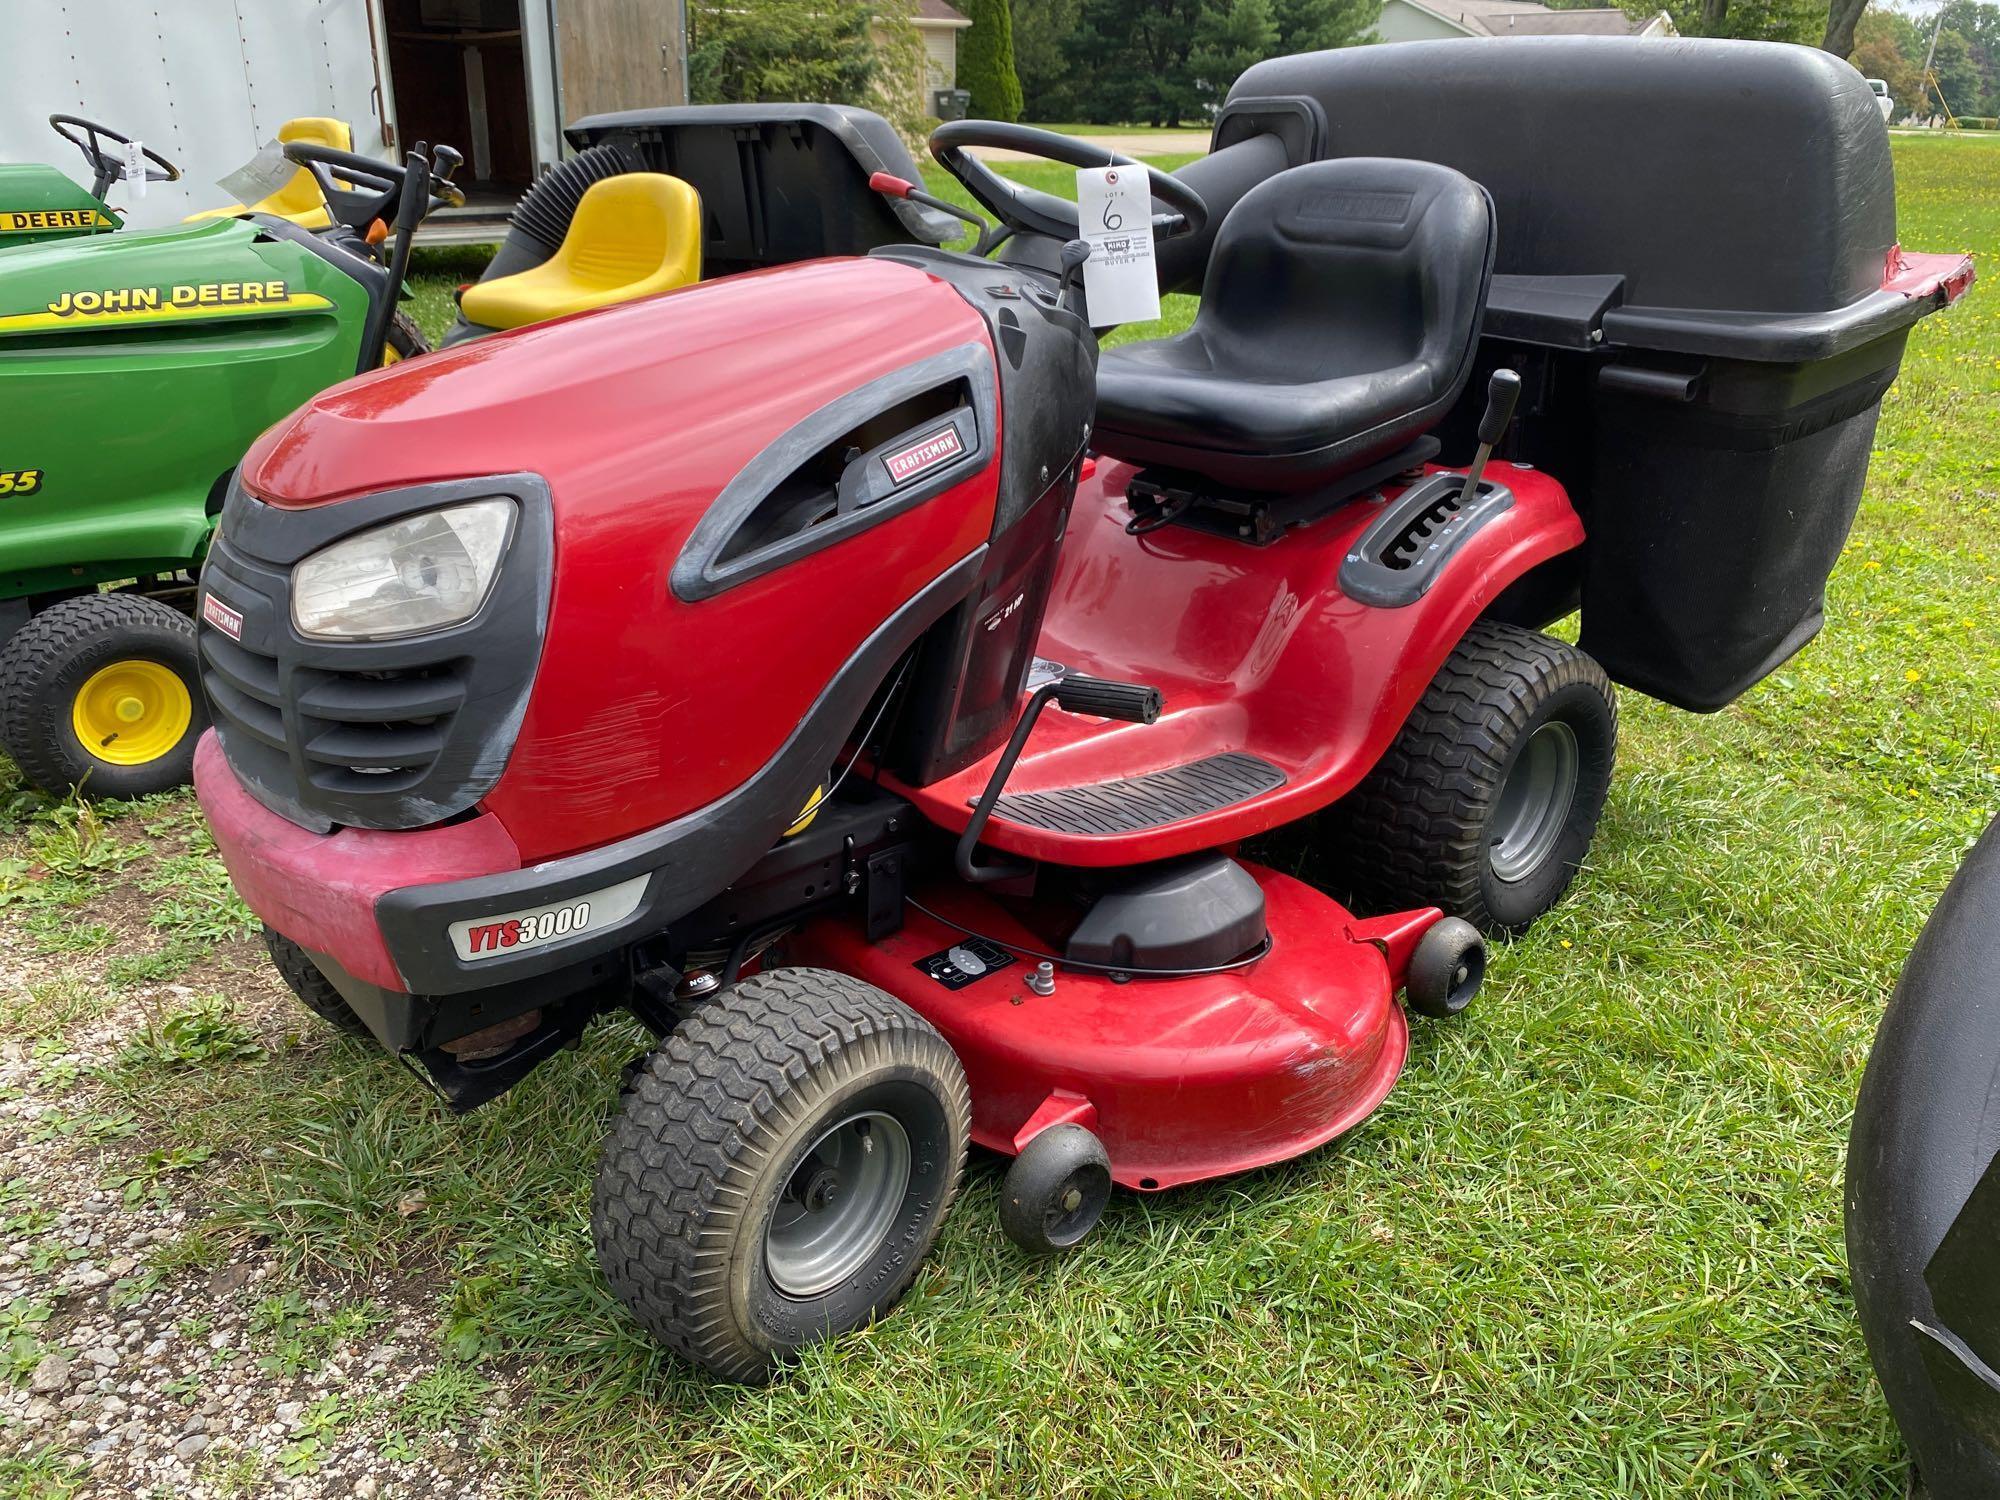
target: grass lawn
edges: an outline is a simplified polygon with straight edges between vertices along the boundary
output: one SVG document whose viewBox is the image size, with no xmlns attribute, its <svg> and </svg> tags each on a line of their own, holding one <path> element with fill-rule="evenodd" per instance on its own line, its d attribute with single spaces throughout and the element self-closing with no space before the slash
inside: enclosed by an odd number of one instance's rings
<svg viewBox="0 0 2000 1500">
<path fill-rule="evenodd" d="M 187 1209 L 184 1227 L 132 1272 L 132 1286 L 175 1293 L 255 1256 L 313 1313 L 264 1319 L 244 1357 L 280 1357 L 288 1339 L 338 1364 L 347 1313 L 383 1297 L 417 1310 L 438 1404 L 491 1419 L 425 1428 L 357 1386 L 342 1429 L 399 1453 L 447 1443 L 501 1488 L 534 1495 L 1323 1493 L 1347 1497 L 1900 1496 L 1901 1460 L 1849 1303 L 1839 1222 L 1843 1139 L 1862 1064 L 1903 955 L 1963 851 L 2000 803 L 2000 286 L 1921 326 L 1885 408 L 1861 519 L 1831 587 L 1826 633 L 1731 711 L 1697 719 L 1626 693 L 1621 766 L 1592 862 L 1559 912 L 1495 956 L 1485 997 L 1460 1023 L 1418 1025 L 1408 1073 L 1380 1113 L 1337 1145 L 1280 1168 L 1155 1198 L 1118 1195 L 1098 1235 L 1069 1259 L 1027 1264 L 999 1234 L 994 1161 L 976 1157 L 966 1193 L 904 1306 L 876 1329 L 817 1349 L 782 1383 L 751 1392 L 709 1385 L 649 1344 L 598 1280 L 586 1225 L 589 1176 L 637 1028 L 607 1024 L 492 1107 L 454 1121 L 392 1060 L 319 1028 L 276 993 L 184 797 L 97 815 L 16 798 L 7 814 L 0 913 L 10 980 L 0 1032 L 28 1049 L 27 1099 L 60 1118 L 35 1138 L 109 1184 L 133 1181 L 138 1145 L 153 1153 L 145 1188 Z M 1896 139 L 1903 238 L 1911 247 L 2000 253 L 2000 143 Z M 60 1345 L 68 1304 L 54 1290 L 11 1313 L 15 1353 Z M 78 1472 L 54 1449 L 11 1461 L 23 1493 L 57 1496 Z M 17 1244 L 65 1253 L 26 1199 L 0 1204 Z M 431 270 L 419 306 L 436 332 L 461 271 Z M 251 1452 L 235 1461 L 257 1494 L 281 1463 Z"/>
</svg>

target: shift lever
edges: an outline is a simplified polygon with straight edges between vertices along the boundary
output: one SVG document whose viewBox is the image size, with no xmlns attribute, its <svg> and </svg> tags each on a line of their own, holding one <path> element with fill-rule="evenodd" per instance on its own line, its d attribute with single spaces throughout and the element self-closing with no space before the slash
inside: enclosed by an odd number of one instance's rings
<svg viewBox="0 0 2000 1500">
<path fill-rule="evenodd" d="M 1489 383 L 1487 404 L 1477 429 L 1479 444 L 1460 492 L 1460 504 L 1468 504 L 1477 498 L 1479 484 L 1495 445 L 1504 434 L 1512 418 L 1522 383 L 1518 373 L 1505 368 L 1494 371 Z"/>
</svg>

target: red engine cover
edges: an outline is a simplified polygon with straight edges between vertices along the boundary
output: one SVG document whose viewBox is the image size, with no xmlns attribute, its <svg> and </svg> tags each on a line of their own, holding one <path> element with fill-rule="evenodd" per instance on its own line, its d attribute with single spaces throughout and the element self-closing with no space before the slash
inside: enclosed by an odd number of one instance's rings
<svg viewBox="0 0 2000 1500">
<path fill-rule="evenodd" d="M 911 266 L 879 260 L 820 261 L 730 278 L 477 341 L 353 381 L 317 397 L 254 446 L 241 471 L 250 492 L 278 506 L 305 507 L 421 482 L 530 471 L 547 480 L 554 500 L 556 583 L 535 689 L 506 770 L 481 805 L 500 820 L 527 863 L 595 846 L 666 822 L 732 790 L 772 756 L 832 676 L 886 616 L 987 539 L 993 519 L 998 464 L 990 463 L 949 491 L 865 532 L 693 605 L 676 599 L 667 580 L 683 544 L 712 501 L 752 458 L 809 414 L 866 381 L 969 342 L 992 354 L 983 318 L 946 284 Z"/>
</svg>

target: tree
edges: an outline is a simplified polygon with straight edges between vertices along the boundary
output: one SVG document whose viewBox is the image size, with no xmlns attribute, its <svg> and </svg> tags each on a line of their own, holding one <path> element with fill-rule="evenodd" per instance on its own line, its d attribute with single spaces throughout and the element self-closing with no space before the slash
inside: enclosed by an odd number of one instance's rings
<svg viewBox="0 0 2000 1500">
<path fill-rule="evenodd" d="M 1276 54 L 1289 54 L 1358 44 L 1370 38 L 1381 14 L 1381 0 L 1275 0 L 1273 12 L 1277 27 Z"/>
<path fill-rule="evenodd" d="M 928 83 L 927 55 L 923 39 L 914 24 L 915 0 L 871 0 L 871 34 L 874 46 L 875 67 L 866 104 L 891 122 L 913 147 L 920 147 L 933 122 Z"/>
<path fill-rule="evenodd" d="M 1011 16 L 1008 0 L 970 0 L 965 9 L 973 24 L 959 42 L 958 84 L 971 92 L 971 112 L 978 117 L 1006 121 L 1020 120 L 1024 93 L 1016 70 Z"/>
<path fill-rule="evenodd" d="M 1070 53 L 1080 21 L 1081 0 L 1013 0 L 1012 11 L 1014 49 L 1017 71 L 1023 94 L 1024 118 L 1043 121 L 1069 120 L 1078 116 L 1080 90 L 1072 69 Z"/>
<path fill-rule="evenodd" d="M 1880 78 L 1886 82 L 1899 110 L 1914 111 L 1923 103 L 1922 54 L 1927 38 L 1918 38 L 1908 19 L 1894 12 L 1871 10 L 1865 13 L 1857 25 L 1857 39 L 1850 61 L 1865 77 Z"/>
<path fill-rule="evenodd" d="M 1208 104 L 1219 106 L 1230 86 L 1248 66 L 1271 55 L 1279 34 L 1269 0 L 1206 0 L 1197 19 L 1188 64 L 1192 78 Z"/>
<path fill-rule="evenodd" d="M 1097 123 L 1142 123 L 1157 126 L 1176 125 L 1198 114 L 1203 101 L 1188 72 L 1188 57 L 1204 0 L 1082 0 L 1080 21 L 1073 47 L 1073 65 L 1079 77 L 1089 80 L 1077 111 L 1085 120 Z"/>
<path fill-rule="evenodd" d="M 1953 115 L 1977 114 L 1984 100 L 1985 81 L 1973 60 L 1969 43 L 1958 31 L 1947 27 L 1938 34 L 1932 65 L 1938 88 Z"/>
<path fill-rule="evenodd" d="M 1825 37 L 1827 0 L 1664 0 L 1664 7 L 1659 0 L 1622 0 L 1625 11 L 1636 18 L 1649 18 L 1663 7 L 1683 35 L 1757 39 L 1812 44 Z"/>
<path fill-rule="evenodd" d="M 1855 51 L 1857 26 L 1867 5 L 1867 0 L 1830 0 L 1827 25 L 1821 44 L 1821 48 L 1845 60 Z"/>
<path fill-rule="evenodd" d="M 727 0 L 720 4 L 698 4 L 688 8 L 690 97 L 699 104 L 767 101 L 862 102 L 867 96 L 876 71 L 876 50 L 870 34 L 871 5 L 863 0 Z"/>
</svg>

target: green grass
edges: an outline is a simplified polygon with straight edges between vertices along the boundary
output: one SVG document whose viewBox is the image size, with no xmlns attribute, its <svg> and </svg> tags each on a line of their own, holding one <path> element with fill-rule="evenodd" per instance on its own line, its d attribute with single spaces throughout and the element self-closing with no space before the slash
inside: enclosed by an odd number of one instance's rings
<svg viewBox="0 0 2000 1500">
<path fill-rule="evenodd" d="M 976 1160 L 966 1194 L 906 1303 L 878 1328 L 814 1350 L 786 1380 L 757 1392 L 711 1386 L 640 1337 L 598 1280 L 586 1230 L 589 1176 L 636 1030 L 609 1023 L 491 1107 L 456 1121 L 380 1053 L 311 1028 L 256 1046 L 201 1000 L 163 1011 L 79 1110 L 48 1127 L 146 1147 L 125 1190 L 150 1192 L 203 1163 L 215 1210 L 171 1256 L 200 1265 L 248 1238 L 273 1245 L 296 1278 L 387 1273 L 434 1296 L 445 1363 L 383 1442 L 415 1453 L 501 1387 L 513 1400 L 491 1443 L 518 1490 L 536 1494 L 1338 1494 L 1346 1497 L 1897 1496 L 1902 1459 L 1865 1360 L 1845 1281 L 1839 1218 L 1844 1131 L 1863 1060 L 1902 957 L 1965 847 L 2000 803 L 2000 287 L 1919 328 L 1884 412 L 1865 502 L 1817 643 L 1733 710 L 1696 719 L 1627 693 L 1621 769 L 1592 862 L 1559 912 L 1495 957 L 1487 995 L 1461 1023 L 1420 1025 L 1408 1072 L 1382 1112 L 1335 1147 L 1242 1179 L 1151 1198 L 1119 1195 L 1099 1235 L 1067 1260 L 1026 1263 L 998 1233 L 994 1164 Z M 1897 139 L 1903 240 L 1914 248 L 2000 251 L 2000 145 Z M 54 811 L 33 825 L 50 870 L 108 883 L 144 877 L 124 856 L 138 825 Z M 116 997 L 62 983 L 15 1004 L 11 1034 L 34 1037 L 89 1020 Z M 199 880 L 174 882 L 202 946 L 253 961 Z M 0 1472 L 30 1494 L 63 1494 L 67 1465 L 35 1454 Z M 264 1357 L 323 1346 L 278 1304 Z M 313 1452 L 271 1459 L 304 1471 Z"/>
</svg>

